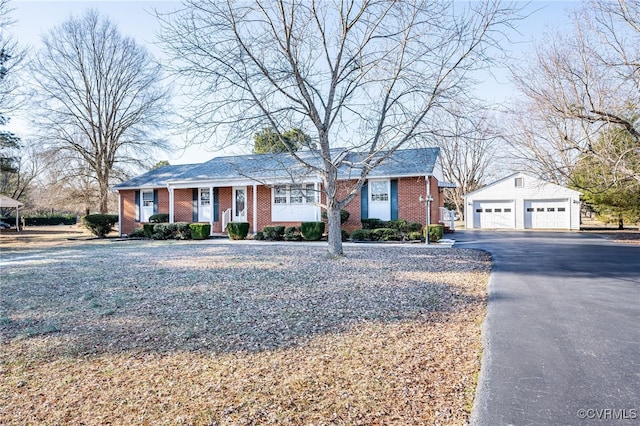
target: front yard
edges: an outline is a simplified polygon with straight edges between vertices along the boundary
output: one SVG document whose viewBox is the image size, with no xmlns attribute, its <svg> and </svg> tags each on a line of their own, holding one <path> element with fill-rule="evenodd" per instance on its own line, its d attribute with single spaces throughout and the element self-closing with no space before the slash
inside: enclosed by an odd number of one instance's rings
<svg viewBox="0 0 640 426">
<path fill-rule="evenodd" d="M 77 241 L 55 246 L 40 247 L 35 243 L 3 250 L 0 273 L 0 424 L 466 424 L 471 409 L 481 354 L 480 325 L 484 315 L 490 260 L 483 252 L 449 249 L 431 250 L 416 246 L 348 246 L 345 259 L 327 260 L 325 246 L 309 245 L 234 244 L 213 242 Z"/>
</svg>

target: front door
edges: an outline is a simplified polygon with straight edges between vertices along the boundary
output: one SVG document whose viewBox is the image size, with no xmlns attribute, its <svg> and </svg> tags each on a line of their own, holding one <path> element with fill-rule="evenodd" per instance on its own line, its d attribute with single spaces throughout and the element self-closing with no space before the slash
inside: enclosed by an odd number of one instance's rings
<svg viewBox="0 0 640 426">
<path fill-rule="evenodd" d="M 233 187 L 233 203 L 232 222 L 247 222 L 247 187 Z"/>
<path fill-rule="evenodd" d="M 211 212 L 211 196 L 209 188 L 200 188 L 199 193 L 198 222 L 210 222 L 212 217 Z"/>
</svg>

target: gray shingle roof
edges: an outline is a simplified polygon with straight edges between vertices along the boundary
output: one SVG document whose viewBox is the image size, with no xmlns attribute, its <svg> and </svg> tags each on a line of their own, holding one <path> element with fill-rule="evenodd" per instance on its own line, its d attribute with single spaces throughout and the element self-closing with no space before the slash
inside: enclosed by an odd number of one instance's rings
<svg viewBox="0 0 640 426">
<path fill-rule="evenodd" d="M 212 181 L 221 181 L 244 178 L 257 181 L 281 179 L 285 180 L 309 178 L 313 176 L 311 170 L 287 153 L 282 154 L 257 154 L 217 157 L 200 164 L 165 166 L 148 172 L 115 186 L 114 189 L 148 188 L 166 187 L 170 183 L 182 183 Z M 439 148 L 417 148 L 397 151 L 383 161 L 368 174 L 371 178 L 380 177 L 424 176 L 432 174 L 439 154 Z M 333 149 L 331 152 L 332 158 L 344 157 L 338 176 L 342 179 L 358 177 L 364 161 L 367 157 L 364 153 L 350 152 L 343 149 Z M 305 151 L 296 153 L 310 165 L 318 166 L 322 163 L 319 153 L 315 151 Z"/>
</svg>

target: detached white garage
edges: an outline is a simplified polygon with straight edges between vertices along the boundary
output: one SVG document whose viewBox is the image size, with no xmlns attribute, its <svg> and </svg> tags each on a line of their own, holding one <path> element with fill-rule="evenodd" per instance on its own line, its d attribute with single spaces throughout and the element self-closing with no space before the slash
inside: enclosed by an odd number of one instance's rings
<svg viewBox="0 0 640 426">
<path fill-rule="evenodd" d="M 520 173 L 516 173 L 465 195 L 465 220 L 467 229 L 563 229 L 578 230 L 580 225 L 580 192 Z"/>
</svg>

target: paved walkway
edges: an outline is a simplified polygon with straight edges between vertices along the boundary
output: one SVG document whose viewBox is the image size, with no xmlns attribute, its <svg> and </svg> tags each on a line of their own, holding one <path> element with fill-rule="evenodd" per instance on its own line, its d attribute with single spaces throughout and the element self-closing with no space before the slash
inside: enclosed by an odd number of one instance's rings
<svg viewBox="0 0 640 426">
<path fill-rule="evenodd" d="M 483 326 L 484 350 L 478 390 L 471 420 L 473 425 L 572 425 L 591 424 L 640 425 L 640 246 L 616 244 L 580 233 L 457 231 L 455 248 L 481 248 L 490 252 L 494 260 L 494 268 L 489 285 L 489 301 L 487 317 Z"/>
</svg>

